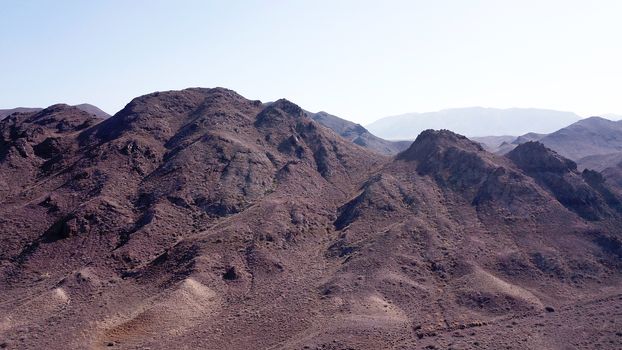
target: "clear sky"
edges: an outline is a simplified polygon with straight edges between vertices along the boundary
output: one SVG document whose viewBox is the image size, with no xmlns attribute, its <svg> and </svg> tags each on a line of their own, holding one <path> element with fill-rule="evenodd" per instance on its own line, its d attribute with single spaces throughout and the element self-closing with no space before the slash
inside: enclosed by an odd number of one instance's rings
<svg viewBox="0 0 622 350">
<path fill-rule="evenodd" d="M 23 106 L 46 106 L 57 102 L 94 104 L 110 113 L 116 112 L 134 97 L 154 91 L 177 89 L 194 86 L 232 88 L 248 98 L 269 101 L 284 97 L 312 111 L 323 110 L 363 124 L 388 115 L 470 106 L 501 107 L 535 107 L 573 111 L 584 116 L 606 113 L 622 113 L 622 1 L 574 0 L 463 0 L 393 1 L 333 0 L 233 1 L 82 0 L 70 1 L 0 0 L 0 108 Z"/>
</svg>

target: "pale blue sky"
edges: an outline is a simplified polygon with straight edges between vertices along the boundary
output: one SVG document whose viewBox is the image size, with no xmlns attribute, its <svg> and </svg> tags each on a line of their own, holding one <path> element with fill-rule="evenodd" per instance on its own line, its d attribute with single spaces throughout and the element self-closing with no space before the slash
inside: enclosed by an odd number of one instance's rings
<svg viewBox="0 0 622 350">
<path fill-rule="evenodd" d="M 573 111 L 585 116 L 606 113 L 622 113 L 620 86 L 622 79 L 622 1 L 527 0 L 385 1 L 294 1 L 136 1 L 89 0 L 67 1 L 0 0 L 0 109 L 21 106 L 45 106 L 58 102 L 95 104 L 110 113 L 118 111 L 133 97 L 153 91 L 177 89 L 194 86 L 231 88 L 249 98 L 267 101 L 285 97 L 312 111 L 323 110 L 363 124 L 384 116 L 410 112 L 479 105 L 489 107 L 536 107 Z"/>
</svg>

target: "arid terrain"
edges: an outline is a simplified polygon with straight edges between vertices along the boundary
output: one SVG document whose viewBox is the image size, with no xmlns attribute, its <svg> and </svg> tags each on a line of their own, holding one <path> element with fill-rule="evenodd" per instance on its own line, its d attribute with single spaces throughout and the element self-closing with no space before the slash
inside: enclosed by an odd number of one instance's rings
<svg viewBox="0 0 622 350">
<path fill-rule="evenodd" d="M 622 349 L 622 189 L 622 169 L 579 170 L 576 163 L 534 141 L 519 144 L 504 156 L 488 152 L 479 144 L 448 130 L 422 132 L 409 147 L 380 139 L 353 125 L 340 124 L 329 115 L 310 114 L 286 99 L 270 103 L 247 99 L 230 90 L 195 88 L 180 91 L 158 92 L 136 98 L 117 114 L 105 119 L 88 110 L 60 104 L 40 110 L 15 112 L 0 122 L 0 349 L 597 349 Z M 339 127 L 337 132 L 326 126 L 328 118 Z"/>
</svg>

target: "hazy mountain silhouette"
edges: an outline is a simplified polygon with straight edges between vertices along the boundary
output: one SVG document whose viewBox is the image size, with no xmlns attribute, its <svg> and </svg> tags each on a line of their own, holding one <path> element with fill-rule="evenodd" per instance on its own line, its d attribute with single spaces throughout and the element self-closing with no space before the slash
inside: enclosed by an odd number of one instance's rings
<svg viewBox="0 0 622 350">
<path fill-rule="evenodd" d="M 413 139 L 422 131 L 426 129 L 448 129 L 472 137 L 496 135 L 519 135 L 530 132 L 549 133 L 577 121 L 581 118 L 575 113 L 541 109 L 518 108 L 504 109 L 474 107 L 470 108 L 461 108 L 442 110 L 437 112 L 419 113 L 412 113 L 383 118 L 366 126 L 369 131 L 378 136 L 387 139 Z"/>
</svg>

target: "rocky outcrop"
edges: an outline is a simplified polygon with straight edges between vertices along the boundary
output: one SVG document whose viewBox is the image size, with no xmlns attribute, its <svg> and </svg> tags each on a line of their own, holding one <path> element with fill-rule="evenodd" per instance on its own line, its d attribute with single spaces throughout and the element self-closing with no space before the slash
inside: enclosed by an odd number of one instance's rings
<svg viewBox="0 0 622 350">
<path fill-rule="evenodd" d="M 619 213 L 619 201 L 613 193 L 604 188 L 603 181 L 599 180 L 593 173 L 588 172 L 583 176 L 578 172 L 576 163 L 559 155 L 538 142 L 528 142 L 518 146 L 507 155 L 518 167 L 550 191 L 559 202 L 585 219 L 590 220 L 599 220 Z"/>
</svg>

